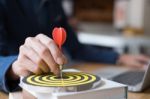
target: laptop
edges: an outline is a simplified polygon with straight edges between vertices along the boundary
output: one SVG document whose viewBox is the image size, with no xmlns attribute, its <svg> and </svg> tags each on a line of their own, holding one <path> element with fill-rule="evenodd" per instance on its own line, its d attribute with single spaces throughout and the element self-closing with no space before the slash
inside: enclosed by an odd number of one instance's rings
<svg viewBox="0 0 150 99">
<path fill-rule="evenodd" d="M 128 86 L 128 90 L 134 92 L 140 92 L 149 87 L 150 87 L 150 64 L 147 65 L 145 69 L 138 69 L 124 68 L 116 66 L 117 67 L 112 66 L 108 66 L 107 68 L 107 66 L 94 72 L 97 75 L 101 77 L 103 77 L 107 79 L 112 80 L 116 82 L 118 82 L 124 84 Z"/>
</svg>

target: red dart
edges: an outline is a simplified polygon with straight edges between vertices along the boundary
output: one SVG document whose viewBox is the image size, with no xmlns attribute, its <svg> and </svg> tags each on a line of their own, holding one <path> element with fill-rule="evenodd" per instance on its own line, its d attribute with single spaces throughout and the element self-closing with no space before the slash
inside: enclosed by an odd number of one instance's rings
<svg viewBox="0 0 150 99">
<path fill-rule="evenodd" d="M 57 28 L 59 27 L 55 27 L 53 30 L 52 35 L 55 42 L 59 47 L 61 49 L 62 44 L 63 45 L 66 40 L 66 35 L 67 37 L 65 29 L 61 27 Z"/>
</svg>

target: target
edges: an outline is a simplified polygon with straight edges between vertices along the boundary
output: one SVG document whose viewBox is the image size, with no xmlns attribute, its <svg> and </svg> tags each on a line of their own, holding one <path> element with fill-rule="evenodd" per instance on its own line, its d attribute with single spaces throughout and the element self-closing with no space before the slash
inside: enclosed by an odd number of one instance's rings
<svg viewBox="0 0 150 99">
<path fill-rule="evenodd" d="M 25 83 L 36 86 L 49 87 L 61 87 L 65 86 L 63 87 L 72 86 L 77 86 L 91 84 L 99 80 L 100 78 L 94 75 L 86 73 L 80 72 L 64 72 L 63 75 L 63 79 L 52 74 L 40 75 L 31 75 L 27 77 L 24 78 L 23 81 Z"/>
</svg>

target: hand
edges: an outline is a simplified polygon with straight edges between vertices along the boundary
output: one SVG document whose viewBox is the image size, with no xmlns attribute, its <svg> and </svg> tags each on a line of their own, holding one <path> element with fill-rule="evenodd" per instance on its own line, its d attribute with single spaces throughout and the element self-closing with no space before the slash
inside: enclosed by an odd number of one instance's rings
<svg viewBox="0 0 150 99">
<path fill-rule="evenodd" d="M 61 52 L 55 43 L 52 39 L 43 34 L 40 34 L 35 37 L 28 37 L 25 41 L 24 45 L 20 46 L 18 59 L 12 64 L 12 69 L 13 73 L 19 76 L 26 76 L 30 74 L 31 73 L 38 74 L 47 73 L 51 71 L 52 72 L 55 74 L 59 74 L 59 68 L 58 64 L 64 64 L 66 63 L 66 59 L 64 55 Z"/>
<path fill-rule="evenodd" d="M 142 67 L 146 65 L 147 65 L 150 60 L 150 58 L 146 56 L 142 55 L 131 55 L 123 54 L 125 55 L 121 55 L 118 61 L 119 64 L 127 66 L 136 67 Z"/>
</svg>

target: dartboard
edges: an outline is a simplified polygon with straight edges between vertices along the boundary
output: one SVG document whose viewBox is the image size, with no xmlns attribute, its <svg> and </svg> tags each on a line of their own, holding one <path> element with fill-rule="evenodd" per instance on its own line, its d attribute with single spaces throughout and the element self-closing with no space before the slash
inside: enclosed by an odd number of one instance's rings
<svg viewBox="0 0 150 99">
<path fill-rule="evenodd" d="M 63 78 L 57 76 L 53 74 L 37 75 L 31 75 L 24 78 L 23 81 L 25 83 L 36 86 L 51 87 L 62 87 L 65 86 L 63 87 L 67 86 L 65 87 L 70 86 L 77 86 L 91 84 L 99 80 L 100 78 L 94 75 L 86 73 L 80 72 L 64 72 L 63 74 Z"/>
</svg>

